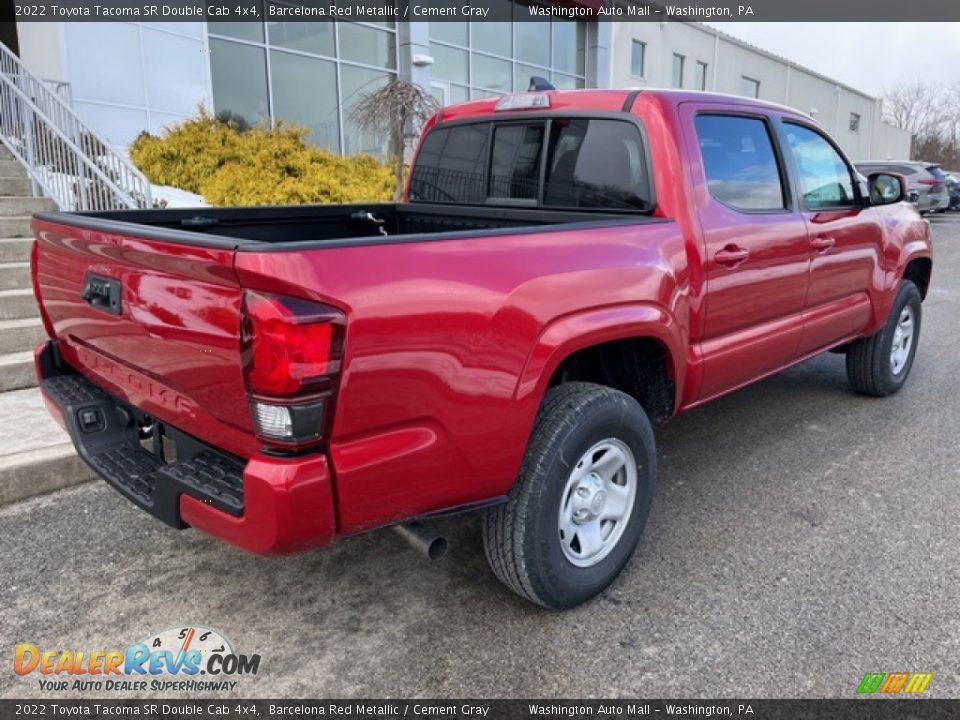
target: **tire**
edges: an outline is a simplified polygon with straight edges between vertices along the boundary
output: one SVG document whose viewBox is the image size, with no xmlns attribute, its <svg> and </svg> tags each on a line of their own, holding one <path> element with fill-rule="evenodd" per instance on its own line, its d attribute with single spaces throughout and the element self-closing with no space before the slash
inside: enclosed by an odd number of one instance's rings
<svg viewBox="0 0 960 720">
<path fill-rule="evenodd" d="M 902 280 L 887 322 L 877 334 L 852 342 L 847 355 L 847 375 L 853 389 L 859 393 L 879 397 L 891 395 L 901 388 L 910 372 L 918 348 L 922 316 L 922 298 L 916 285 L 908 280 Z M 898 327 L 905 318 L 907 313 L 912 317 L 912 331 L 908 347 L 897 362 L 893 355 L 895 340 L 904 350 L 903 330 L 898 334 Z"/>
<path fill-rule="evenodd" d="M 656 453 L 652 427 L 643 409 L 632 397 L 607 387 L 586 383 L 569 383 L 549 389 L 540 408 L 512 496 L 507 503 L 485 511 L 481 526 L 486 558 L 498 579 L 519 595 L 548 609 L 573 608 L 598 594 L 618 576 L 632 555 L 649 515 L 656 469 Z"/>
</svg>

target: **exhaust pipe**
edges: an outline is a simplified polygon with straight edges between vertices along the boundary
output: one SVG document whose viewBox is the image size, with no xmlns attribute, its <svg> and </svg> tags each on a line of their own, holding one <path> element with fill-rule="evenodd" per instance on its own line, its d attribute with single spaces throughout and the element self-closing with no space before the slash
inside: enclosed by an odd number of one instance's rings
<svg viewBox="0 0 960 720">
<path fill-rule="evenodd" d="M 446 539 L 433 529 L 418 522 L 412 522 L 393 526 L 394 530 L 412 546 L 430 560 L 439 560 L 445 553 L 448 545 Z"/>
</svg>

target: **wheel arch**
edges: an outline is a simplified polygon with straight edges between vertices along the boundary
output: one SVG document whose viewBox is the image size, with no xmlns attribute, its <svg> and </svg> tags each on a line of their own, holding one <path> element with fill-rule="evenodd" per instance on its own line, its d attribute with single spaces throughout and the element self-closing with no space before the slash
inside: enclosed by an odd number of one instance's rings
<svg viewBox="0 0 960 720">
<path fill-rule="evenodd" d="M 932 272 L 932 258 L 926 255 L 915 255 L 906 262 L 903 269 L 902 278 L 906 280 L 911 280 L 917 286 L 920 291 L 922 298 L 926 298 L 929 288 Z"/>
<path fill-rule="evenodd" d="M 548 388 L 569 381 L 594 382 L 624 391 L 636 398 L 654 423 L 662 423 L 674 414 L 680 402 L 679 394 L 685 378 L 683 343 L 680 327 L 664 308 L 650 304 L 629 304 L 594 309 L 559 318 L 546 326 L 529 355 L 516 389 L 516 399 L 521 402 L 535 400 L 538 407 Z M 633 367 L 643 368 L 643 372 L 634 375 L 628 372 Z"/>
</svg>

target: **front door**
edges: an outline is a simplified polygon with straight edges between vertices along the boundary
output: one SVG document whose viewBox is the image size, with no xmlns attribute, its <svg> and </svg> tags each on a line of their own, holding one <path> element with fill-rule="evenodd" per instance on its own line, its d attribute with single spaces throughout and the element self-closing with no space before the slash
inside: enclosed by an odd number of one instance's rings
<svg viewBox="0 0 960 720">
<path fill-rule="evenodd" d="M 698 338 L 702 364 L 701 401 L 750 382 L 791 362 L 797 355 L 802 329 L 802 319 L 810 261 L 810 246 L 803 217 L 794 207 L 772 117 L 716 104 L 684 105 L 685 134 L 696 141 L 697 152 L 693 152 L 693 186 L 703 237 L 702 273 L 707 283 L 703 319 Z"/>
<path fill-rule="evenodd" d="M 800 353 L 809 354 L 846 340 L 862 331 L 871 320 L 870 289 L 879 266 L 883 243 L 883 228 L 877 211 L 865 205 L 852 167 L 829 139 L 816 128 L 799 122 L 785 121 L 781 126 L 789 161 L 793 163 L 800 203 L 807 229 L 811 254 L 811 268 Z"/>
</svg>

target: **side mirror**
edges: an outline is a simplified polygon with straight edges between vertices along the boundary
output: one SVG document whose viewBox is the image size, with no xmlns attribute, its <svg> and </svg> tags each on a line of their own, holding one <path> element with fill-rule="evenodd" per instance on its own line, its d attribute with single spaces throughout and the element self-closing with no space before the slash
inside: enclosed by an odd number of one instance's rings
<svg viewBox="0 0 960 720">
<path fill-rule="evenodd" d="M 898 203 L 906 199 L 909 191 L 908 182 L 904 175 L 892 173 L 879 172 L 868 175 L 868 186 L 871 205 L 886 205 Z"/>
</svg>

